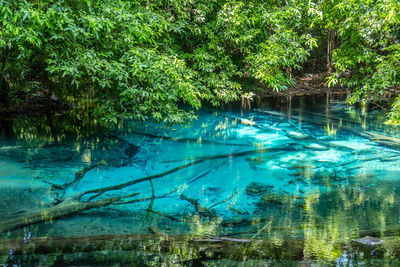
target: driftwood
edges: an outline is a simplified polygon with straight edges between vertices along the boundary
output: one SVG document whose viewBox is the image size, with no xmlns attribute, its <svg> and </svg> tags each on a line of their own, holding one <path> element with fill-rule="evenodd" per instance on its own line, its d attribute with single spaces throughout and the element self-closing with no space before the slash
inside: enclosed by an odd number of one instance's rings
<svg viewBox="0 0 400 267">
<path fill-rule="evenodd" d="M 156 211 L 149 209 L 145 210 L 149 212 L 149 213 L 153 213 L 158 215 L 161 216 L 165 217 L 173 221 L 178 222 L 183 222 L 183 220 L 181 220 L 172 216 Z"/>
<path fill-rule="evenodd" d="M 210 206 L 208 209 L 212 209 L 212 208 L 221 204 L 225 203 L 234 197 L 238 192 L 238 190 L 236 189 L 233 194 L 232 193 L 229 197 L 222 201 L 216 203 Z"/>
<path fill-rule="evenodd" d="M 192 199 L 182 194 L 181 193 L 180 198 L 183 200 L 187 201 L 192 205 L 196 212 L 198 214 L 201 216 L 212 218 L 216 216 L 216 214 L 205 207 L 200 205 L 199 200 L 197 199 Z"/>
<path fill-rule="evenodd" d="M 64 190 L 73 185 L 73 187 L 75 190 L 77 186 L 81 180 L 87 172 L 102 165 L 105 165 L 109 163 L 105 160 L 102 160 L 102 161 L 92 164 L 83 168 L 75 173 L 75 176 L 73 181 L 63 184 L 58 185 L 45 181 L 44 182 L 51 184 L 53 189 L 59 189 Z"/>
<path fill-rule="evenodd" d="M 217 170 L 219 168 L 227 163 L 227 160 L 225 160 L 219 164 L 216 165 L 200 171 L 200 172 L 194 175 L 193 177 L 189 178 L 187 184 L 193 183 L 194 182 L 206 176 L 212 172 Z"/>
<path fill-rule="evenodd" d="M 151 198 L 149 205 L 147 209 L 149 211 L 152 210 L 156 196 L 155 197 L 155 192 L 152 180 L 149 180 L 149 181 L 151 188 L 152 193 Z M 151 219 L 150 211 L 149 213 L 148 211 L 147 217 L 147 218 L 148 223 Z"/>
<path fill-rule="evenodd" d="M 107 161 L 104 160 L 86 167 L 75 173 L 75 177 L 74 181 L 67 185 L 73 184 L 74 185 L 74 189 L 76 189 L 77 186 L 86 173 L 91 170 L 101 165 L 103 165 L 107 164 Z"/>
<path fill-rule="evenodd" d="M 72 201 L 68 203 L 60 205 L 47 209 L 41 211 L 23 215 L 18 217 L 0 222 L 0 233 L 9 231 L 34 224 L 45 222 L 52 221 L 58 218 L 78 213 L 82 211 L 103 207 L 114 203 L 119 204 L 122 199 L 132 197 L 137 195 L 140 193 L 136 193 L 128 195 L 103 199 L 97 201 L 85 203 Z"/>
</svg>

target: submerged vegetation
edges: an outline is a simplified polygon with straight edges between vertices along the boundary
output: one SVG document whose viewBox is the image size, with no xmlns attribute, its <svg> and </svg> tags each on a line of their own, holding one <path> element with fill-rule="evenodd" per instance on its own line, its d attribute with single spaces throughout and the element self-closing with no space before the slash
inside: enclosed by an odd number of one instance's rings
<svg viewBox="0 0 400 267">
<path fill-rule="evenodd" d="M 143 120 L 152 119 L 172 124 L 185 122 L 195 115 L 181 107 L 185 104 L 198 109 L 203 102 L 215 105 L 237 99 L 243 94 L 268 89 L 283 90 L 295 83 L 295 78 L 305 72 L 329 72 L 328 85 L 340 84 L 354 90 L 350 103 L 360 103 L 380 102 L 387 90 L 396 92 L 399 86 L 400 30 L 400 4 L 395 0 L 383 0 L 365 1 L 358 0 L 304 1 L 300 0 L 280 1 L 202 1 L 181 0 L 177 1 L 149 0 L 125 1 L 66 0 L 48 1 L 6 0 L 0 2 L 0 100 L 5 107 L 40 97 L 57 98 L 63 102 L 75 106 L 86 105 L 89 100 L 97 118 L 106 123 L 115 123 L 121 119 L 132 118 Z M 395 99 L 390 116 L 392 122 L 399 121 L 399 100 Z"/>
</svg>

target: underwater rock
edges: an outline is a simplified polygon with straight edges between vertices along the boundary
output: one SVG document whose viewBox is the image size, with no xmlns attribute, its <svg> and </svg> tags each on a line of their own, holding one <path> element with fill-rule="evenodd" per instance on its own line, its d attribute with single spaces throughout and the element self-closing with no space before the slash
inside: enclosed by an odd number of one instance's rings
<svg viewBox="0 0 400 267">
<path fill-rule="evenodd" d="M 139 146 L 138 146 L 131 144 L 125 149 L 125 151 L 124 152 L 127 157 L 132 158 L 139 152 Z"/>
<path fill-rule="evenodd" d="M 256 123 L 255 122 L 248 119 L 242 119 L 241 118 L 240 123 L 247 126 L 254 126 Z"/>
<path fill-rule="evenodd" d="M 383 240 L 379 238 L 369 236 L 365 236 L 365 237 L 355 240 L 354 241 L 361 244 L 365 245 L 374 246 L 379 245 L 384 243 L 384 240 Z"/>
<path fill-rule="evenodd" d="M 274 193 L 266 193 L 261 197 L 259 203 L 258 201 L 257 206 L 262 207 L 260 206 L 268 205 L 281 206 L 285 204 L 289 204 L 296 208 L 300 208 L 304 207 L 305 203 L 303 198 L 298 196 L 284 194 Z"/>
<path fill-rule="evenodd" d="M 318 144 L 314 143 L 313 143 L 309 145 L 304 145 L 304 148 L 307 148 L 318 151 L 326 151 L 330 149 L 328 148 L 327 148 Z"/>
<path fill-rule="evenodd" d="M 308 138 L 308 136 L 302 133 L 297 132 L 293 131 L 287 131 L 288 136 L 294 139 L 304 139 Z"/>
<path fill-rule="evenodd" d="M 269 203 L 267 204 L 283 205 L 284 203 L 287 198 L 286 196 L 281 195 L 274 193 L 268 193 L 266 194 L 265 194 L 261 197 L 260 202 L 264 204 Z"/>
<path fill-rule="evenodd" d="M 151 234 L 161 235 L 165 235 L 165 233 L 157 227 L 155 226 L 150 226 L 149 225 L 148 230 Z"/>
<path fill-rule="evenodd" d="M 220 187 L 209 187 L 204 189 L 204 195 L 206 195 L 210 197 L 214 196 L 218 196 L 222 194 L 223 193 L 223 189 Z"/>
<path fill-rule="evenodd" d="M 215 192 L 214 193 L 222 191 L 222 188 L 220 187 L 209 187 L 205 189 L 209 191 L 211 192 Z"/>
<path fill-rule="evenodd" d="M 246 193 L 248 196 L 255 197 L 261 196 L 267 192 L 268 192 L 274 187 L 272 186 L 261 183 L 255 182 L 251 182 L 246 188 Z"/>
<path fill-rule="evenodd" d="M 260 156 L 256 157 L 250 157 L 246 158 L 246 161 L 249 162 L 251 168 L 255 169 L 260 165 L 264 163 L 266 161 Z"/>
</svg>

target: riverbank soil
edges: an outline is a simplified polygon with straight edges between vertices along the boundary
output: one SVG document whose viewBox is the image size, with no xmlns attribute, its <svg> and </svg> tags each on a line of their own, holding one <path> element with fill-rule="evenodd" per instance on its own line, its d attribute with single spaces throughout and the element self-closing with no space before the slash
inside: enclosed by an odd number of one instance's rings
<svg viewBox="0 0 400 267">
<path fill-rule="evenodd" d="M 340 86 L 336 86 L 328 87 L 326 84 L 327 78 L 329 75 L 329 73 L 325 72 L 323 73 L 309 74 L 305 74 L 301 76 L 295 78 L 296 83 L 288 88 L 288 89 L 277 92 L 267 88 L 262 92 L 258 94 L 261 96 L 264 97 L 272 96 L 270 97 L 281 96 L 301 96 L 310 95 L 333 94 L 350 94 L 352 90 Z"/>
</svg>

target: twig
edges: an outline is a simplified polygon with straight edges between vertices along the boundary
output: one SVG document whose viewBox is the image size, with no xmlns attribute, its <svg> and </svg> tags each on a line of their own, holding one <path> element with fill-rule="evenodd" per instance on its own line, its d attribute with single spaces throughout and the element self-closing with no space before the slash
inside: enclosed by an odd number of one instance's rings
<svg viewBox="0 0 400 267">
<path fill-rule="evenodd" d="M 181 193 L 180 197 L 182 200 L 186 200 L 187 201 L 191 204 L 192 204 L 196 212 L 201 216 L 208 217 L 213 218 L 211 217 L 216 217 L 214 216 L 216 215 L 207 208 L 200 205 L 198 199 L 193 199 L 189 198 L 182 194 Z"/>
<path fill-rule="evenodd" d="M 152 181 L 153 180 L 149 180 L 150 185 L 151 187 L 152 193 L 151 200 L 150 202 L 147 210 L 152 210 L 155 198 L 155 194 L 154 187 Z M 150 221 L 151 217 L 150 219 L 150 215 L 148 212 L 147 217 L 147 221 Z"/>
<path fill-rule="evenodd" d="M 146 209 L 146 211 L 162 216 L 167 218 L 173 221 L 180 222 L 182 222 L 182 220 L 176 218 L 169 215 L 164 214 L 160 212 L 155 211 L 151 209 Z"/>
<path fill-rule="evenodd" d="M 252 239 L 256 238 L 267 228 L 271 226 L 272 222 L 272 220 L 270 221 L 263 226 L 256 234 L 251 237 Z"/>
<path fill-rule="evenodd" d="M 192 178 L 188 180 L 188 184 L 192 183 L 207 175 L 213 171 L 217 170 L 220 167 L 226 163 L 227 162 L 226 160 L 224 161 L 220 164 L 216 166 L 211 167 L 202 173 L 198 174 Z"/>
<path fill-rule="evenodd" d="M 209 209 L 210 209 L 216 206 L 226 202 L 233 198 L 238 192 L 236 188 L 234 192 L 234 193 L 228 197 L 228 198 L 213 205 L 208 208 Z"/>
</svg>

